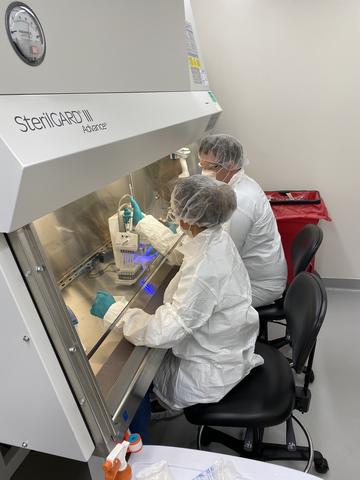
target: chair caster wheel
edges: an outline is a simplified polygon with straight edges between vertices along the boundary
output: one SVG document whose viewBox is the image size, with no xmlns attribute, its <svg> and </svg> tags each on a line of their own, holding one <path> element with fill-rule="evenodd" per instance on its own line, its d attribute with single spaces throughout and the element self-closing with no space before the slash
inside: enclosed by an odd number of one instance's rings
<svg viewBox="0 0 360 480">
<path fill-rule="evenodd" d="M 323 474 L 327 473 L 329 469 L 329 466 L 327 460 L 324 458 L 320 458 L 322 459 L 314 460 L 314 464 L 316 472 Z"/>
</svg>

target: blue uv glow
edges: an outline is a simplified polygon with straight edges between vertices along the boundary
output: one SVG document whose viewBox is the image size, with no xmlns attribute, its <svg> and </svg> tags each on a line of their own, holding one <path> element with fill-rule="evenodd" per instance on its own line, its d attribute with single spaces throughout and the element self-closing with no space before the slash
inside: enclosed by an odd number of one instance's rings
<svg viewBox="0 0 360 480">
<path fill-rule="evenodd" d="M 158 252 L 151 246 L 150 247 L 149 245 L 144 254 L 140 255 L 139 255 L 135 253 L 133 256 L 133 262 L 143 264 L 150 263 L 158 256 Z M 142 246 L 144 245 L 139 245 Z"/>
<path fill-rule="evenodd" d="M 152 262 L 156 257 L 158 255 L 156 251 L 155 253 L 154 253 L 150 255 L 145 254 L 141 255 L 134 255 L 133 260 L 134 263 L 138 263 L 143 264 Z"/>
<path fill-rule="evenodd" d="M 139 283 L 143 286 L 143 288 L 144 292 L 150 296 L 153 296 L 156 292 L 156 290 L 154 286 L 150 283 L 149 283 L 145 285 L 146 280 L 145 279 L 141 279 Z"/>
</svg>

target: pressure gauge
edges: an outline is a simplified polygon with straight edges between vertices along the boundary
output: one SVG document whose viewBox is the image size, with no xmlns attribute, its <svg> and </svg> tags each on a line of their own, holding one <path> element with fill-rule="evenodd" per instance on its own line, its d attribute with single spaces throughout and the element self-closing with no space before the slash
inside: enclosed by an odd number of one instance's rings
<svg viewBox="0 0 360 480">
<path fill-rule="evenodd" d="M 29 65 L 36 66 L 40 64 L 44 59 L 46 47 L 44 34 L 40 22 L 32 10 L 24 4 L 19 2 L 13 2 L 8 7 L 6 13 L 6 26 L 9 39 L 14 49 L 20 58 Z"/>
</svg>

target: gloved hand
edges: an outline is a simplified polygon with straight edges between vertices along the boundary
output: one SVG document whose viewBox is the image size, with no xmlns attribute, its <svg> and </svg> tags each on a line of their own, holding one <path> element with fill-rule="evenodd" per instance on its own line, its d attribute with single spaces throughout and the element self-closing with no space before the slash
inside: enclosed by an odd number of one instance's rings
<svg viewBox="0 0 360 480">
<path fill-rule="evenodd" d="M 105 291 L 98 291 L 96 295 L 96 298 L 91 308 L 90 312 L 91 314 L 100 318 L 103 319 L 108 310 L 111 305 L 115 303 L 115 299 L 114 298 L 111 294 Z"/>
<path fill-rule="evenodd" d="M 133 224 L 136 226 L 139 221 L 143 219 L 145 215 L 143 213 L 140 208 L 140 207 L 134 197 L 131 197 L 130 199 L 132 207 L 133 207 Z"/>
<path fill-rule="evenodd" d="M 165 226 L 168 227 L 175 235 L 177 232 L 177 225 L 171 222 L 167 222 L 169 221 L 165 222 Z"/>
<path fill-rule="evenodd" d="M 123 211 L 123 216 L 124 224 L 126 225 L 128 223 L 132 216 L 132 213 L 129 208 L 125 207 Z"/>
<path fill-rule="evenodd" d="M 149 245 L 145 252 L 145 255 L 148 256 L 155 254 L 156 252 L 155 248 L 153 246 Z"/>
</svg>

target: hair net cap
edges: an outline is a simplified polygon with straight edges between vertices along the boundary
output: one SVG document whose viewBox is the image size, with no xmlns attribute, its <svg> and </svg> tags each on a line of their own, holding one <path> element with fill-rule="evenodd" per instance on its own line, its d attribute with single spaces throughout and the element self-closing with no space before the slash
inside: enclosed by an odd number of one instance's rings
<svg viewBox="0 0 360 480">
<path fill-rule="evenodd" d="M 191 225 L 197 225 L 200 227 L 210 227 L 222 224 L 227 221 L 235 210 L 237 205 L 235 193 L 230 186 L 206 176 L 198 175 L 193 176 L 179 180 L 176 184 L 171 197 L 171 206 L 173 214 L 177 220 L 181 220 Z"/>
<path fill-rule="evenodd" d="M 206 137 L 201 141 L 199 149 L 199 154 L 212 155 L 214 159 L 214 163 L 228 170 L 238 170 L 249 163 L 246 157 L 243 147 L 238 139 L 230 135 L 224 134 L 214 134 Z"/>
</svg>

